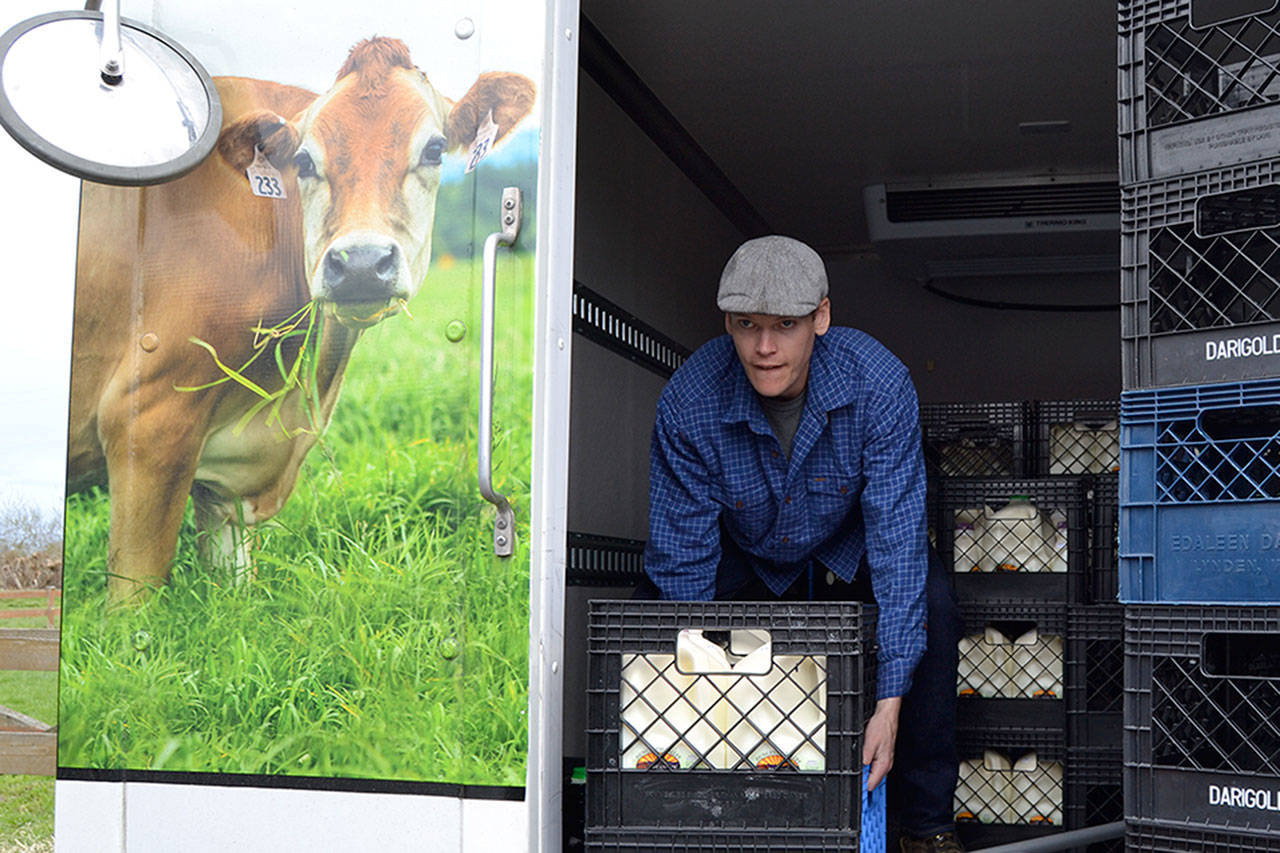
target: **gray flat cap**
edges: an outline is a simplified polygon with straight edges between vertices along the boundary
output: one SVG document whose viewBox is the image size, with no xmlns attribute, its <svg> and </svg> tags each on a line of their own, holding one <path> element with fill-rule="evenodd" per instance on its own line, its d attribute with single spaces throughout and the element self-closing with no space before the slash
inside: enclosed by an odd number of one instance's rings
<svg viewBox="0 0 1280 853">
<path fill-rule="evenodd" d="M 766 314 L 784 316 L 803 316 L 815 310 L 828 292 L 828 282 L 824 263 L 818 254 L 803 242 L 781 235 L 771 235 L 750 240 L 742 244 L 727 262 L 720 280 L 717 305 L 724 312 Z"/>
</svg>

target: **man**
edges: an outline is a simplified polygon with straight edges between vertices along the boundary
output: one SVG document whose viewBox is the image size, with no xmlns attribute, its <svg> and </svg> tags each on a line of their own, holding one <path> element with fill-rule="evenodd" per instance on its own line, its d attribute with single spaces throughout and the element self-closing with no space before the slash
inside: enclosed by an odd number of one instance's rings
<svg viewBox="0 0 1280 853">
<path fill-rule="evenodd" d="M 701 347 L 673 377 L 659 400 L 651 447 L 650 532 L 644 561 L 648 578 L 636 595 L 679 600 L 739 599 L 875 599 L 879 608 L 878 702 L 866 728 L 862 758 L 873 789 L 894 765 L 895 742 L 902 747 L 890 792 L 900 818 L 903 851 L 959 851 L 952 814 L 957 768 L 955 745 L 956 646 L 961 626 L 945 570 L 928 549 L 924 516 L 925 483 L 916 394 L 905 366 L 876 340 L 853 329 L 831 327 L 825 265 L 813 249 L 788 237 L 770 236 L 745 242 L 731 257 L 721 277 L 718 300 L 728 334 Z"/>
</svg>

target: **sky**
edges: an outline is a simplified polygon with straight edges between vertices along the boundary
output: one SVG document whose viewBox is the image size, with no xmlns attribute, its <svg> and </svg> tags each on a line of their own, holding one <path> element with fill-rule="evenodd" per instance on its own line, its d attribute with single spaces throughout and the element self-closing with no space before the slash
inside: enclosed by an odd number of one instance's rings
<svg viewBox="0 0 1280 853">
<path fill-rule="evenodd" d="M 514 70 L 540 81 L 543 50 L 543 4 L 526 0 L 374 0 L 362 3 L 333 0 L 313 2 L 222 0 L 215 4 L 173 0 L 122 0 L 123 16 L 152 24 L 187 48 L 213 74 L 234 74 L 275 80 L 322 91 L 329 86 L 352 44 L 371 35 L 395 36 L 407 42 L 413 59 L 442 94 L 457 100 L 481 71 Z M 6 251 L 5 273 L 0 283 L 0 362 L 8 366 L 0 376 L 0 504 L 17 503 L 60 512 L 64 491 L 65 443 L 79 182 L 41 163 L 0 132 L 0 231 Z M 5 0 L 0 6 L 0 31 L 36 14 L 80 7 L 75 3 L 42 0 Z M 470 17 L 476 33 L 463 41 L 455 33 L 459 19 Z"/>
</svg>

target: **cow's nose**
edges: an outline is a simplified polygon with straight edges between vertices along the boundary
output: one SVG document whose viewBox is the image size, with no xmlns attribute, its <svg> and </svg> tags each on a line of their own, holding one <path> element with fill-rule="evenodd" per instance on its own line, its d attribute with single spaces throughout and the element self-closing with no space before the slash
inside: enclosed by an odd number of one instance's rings
<svg viewBox="0 0 1280 853">
<path fill-rule="evenodd" d="M 394 297 L 399 270 L 398 248 L 393 245 L 363 245 L 340 248 L 331 248 L 326 254 L 324 264 L 324 281 L 330 297 L 336 301 L 361 302 L 385 300 Z"/>
</svg>

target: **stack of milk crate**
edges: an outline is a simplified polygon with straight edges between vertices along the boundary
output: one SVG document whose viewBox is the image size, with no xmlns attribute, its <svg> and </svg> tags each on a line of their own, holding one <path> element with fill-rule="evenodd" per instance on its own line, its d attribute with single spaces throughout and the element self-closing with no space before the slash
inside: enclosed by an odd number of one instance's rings
<svg viewBox="0 0 1280 853">
<path fill-rule="evenodd" d="M 929 479 L 931 536 L 945 566 L 950 567 L 966 630 L 960 644 L 957 686 L 960 771 L 955 805 L 958 829 L 969 848 L 1006 843 L 1121 817 L 1122 611 L 1116 603 L 1117 472 L 1119 465 L 1118 400 L 1063 400 L 1059 401 L 925 404 L 920 409 Z"/>
<path fill-rule="evenodd" d="M 1125 807 L 1129 850 L 1280 850 L 1280 5 L 1274 0 L 1122 0 L 1119 5 L 1119 117 L 1122 195 L 1122 355 L 1119 587 L 1125 607 L 1124 751 Z"/>
</svg>

